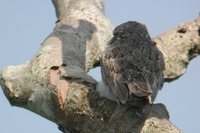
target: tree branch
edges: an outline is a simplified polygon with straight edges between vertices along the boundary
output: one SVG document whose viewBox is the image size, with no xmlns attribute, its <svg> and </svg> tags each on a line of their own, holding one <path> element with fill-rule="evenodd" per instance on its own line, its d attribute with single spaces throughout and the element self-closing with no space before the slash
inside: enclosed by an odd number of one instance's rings
<svg viewBox="0 0 200 133">
<path fill-rule="evenodd" d="M 123 105 L 117 107 L 115 102 L 99 96 L 99 93 L 96 89 L 97 82 L 86 73 L 91 69 L 98 64 L 102 52 L 105 48 L 112 35 L 113 28 L 110 22 L 105 16 L 101 0 L 52 0 L 55 6 L 58 19 L 54 31 L 46 38 L 41 47 L 34 57 L 29 61 L 22 65 L 16 66 L 10 66 L 0 71 L 0 83 L 5 94 L 12 106 L 19 106 L 28 109 L 58 124 L 60 129 L 64 132 L 80 132 L 84 133 L 103 132 L 114 133 L 129 132 L 140 132 L 144 133 L 155 132 L 163 133 L 169 131 L 175 133 L 182 132 L 170 122 L 168 113 L 164 105 L 160 104 L 152 105 L 150 112 L 147 116 L 139 117 L 136 113 L 136 108 Z M 199 54 L 200 48 L 200 40 L 199 34 L 200 24 L 200 17 L 197 20 L 183 24 L 172 30 L 161 35 L 154 39 L 158 47 L 163 53 L 165 59 L 166 65 L 165 77 L 167 81 L 172 80 L 183 74 L 190 59 Z"/>
<path fill-rule="evenodd" d="M 196 20 L 184 23 L 177 26 L 177 27 L 170 30 L 166 32 L 155 38 L 154 39 L 154 40 L 157 44 L 157 46 L 162 52 L 164 56 L 166 64 L 165 77 L 166 81 L 173 81 L 173 80 L 178 78 L 183 75 L 186 70 L 190 60 L 200 54 L 200 17 L 196 19 Z"/>
</svg>

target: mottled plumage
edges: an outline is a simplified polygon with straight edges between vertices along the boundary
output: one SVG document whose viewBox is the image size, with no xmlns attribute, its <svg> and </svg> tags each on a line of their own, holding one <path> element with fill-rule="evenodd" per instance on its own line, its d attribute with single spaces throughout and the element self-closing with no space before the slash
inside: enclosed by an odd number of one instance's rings
<svg viewBox="0 0 200 133">
<path fill-rule="evenodd" d="M 164 80 L 163 74 L 164 66 L 164 62 L 163 57 L 161 53 L 155 45 L 151 39 L 145 26 L 137 22 L 133 21 L 129 21 L 116 27 L 113 33 L 113 37 L 109 43 L 103 55 L 101 63 L 103 81 L 109 88 L 111 93 L 123 104 L 128 104 L 139 107 L 143 107 L 150 104 L 155 98 L 157 94 L 158 90 L 162 88 Z"/>
</svg>

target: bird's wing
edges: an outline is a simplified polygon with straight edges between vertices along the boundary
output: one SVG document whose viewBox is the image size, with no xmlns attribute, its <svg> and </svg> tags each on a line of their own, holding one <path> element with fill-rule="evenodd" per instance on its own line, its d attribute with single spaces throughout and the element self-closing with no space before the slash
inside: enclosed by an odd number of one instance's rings
<svg viewBox="0 0 200 133">
<path fill-rule="evenodd" d="M 147 78 L 148 77 L 143 77 L 142 72 L 143 67 L 142 64 L 138 64 L 141 66 L 137 66 L 139 61 L 144 57 L 141 57 L 140 53 L 141 52 L 133 49 L 134 48 L 129 47 L 126 45 L 122 45 L 118 46 L 108 47 L 106 53 L 103 58 L 102 63 L 102 68 L 103 78 L 106 83 L 114 94 L 116 96 L 120 99 L 121 103 L 123 100 L 124 102 L 128 100 L 130 94 L 133 93 L 138 97 L 142 97 L 147 96 L 152 93 L 152 90 Z M 137 73 L 140 72 L 141 70 L 141 73 Z"/>
<path fill-rule="evenodd" d="M 148 80 L 148 77 L 147 76 L 143 74 L 144 73 L 136 70 L 138 69 L 130 69 L 125 72 L 119 75 L 118 82 L 121 84 L 126 84 L 127 87 L 129 91 L 129 94 L 133 93 L 136 96 L 140 97 L 144 97 L 148 96 L 153 93 L 153 91 L 151 87 L 151 85 Z"/>
</svg>

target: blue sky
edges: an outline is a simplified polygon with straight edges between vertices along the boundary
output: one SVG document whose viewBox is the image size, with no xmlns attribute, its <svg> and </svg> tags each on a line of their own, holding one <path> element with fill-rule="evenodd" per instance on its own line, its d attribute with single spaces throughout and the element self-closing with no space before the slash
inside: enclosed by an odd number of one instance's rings
<svg viewBox="0 0 200 133">
<path fill-rule="evenodd" d="M 53 5 L 52 5 L 50 0 L 35 1 L 19 0 L 21 1 L 15 0 L 11 1 L 2 1 L 0 5 L 0 18 L 1 16 L 0 27 L 1 30 L 0 35 L 1 40 L 0 47 L 0 69 L 8 65 L 15 65 L 23 63 L 31 58 L 36 52 L 39 49 L 40 45 L 50 32 L 53 30 L 56 19 Z M 147 27 L 152 37 L 154 37 L 165 31 L 170 29 L 177 25 L 186 21 L 195 19 L 198 15 L 200 11 L 200 0 L 169 0 L 165 1 L 161 0 L 148 1 L 144 0 L 126 0 L 122 1 L 110 0 L 106 0 L 106 14 L 113 24 L 115 26 L 127 21 L 132 20 L 138 21 L 144 23 Z M 198 99 L 200 92 L 199 83 L 200 67 L 200 56 L 191 61 L 185 74 L 180 78 L 178 80 L 171 83 L 166 83 L 163 89 L 159 94 L 155 102 L 161 102 L 166 105 L 170 114 L 170 120 L 178 127 L 185 132 L 191 133 L 195 133 L 199 131 L 200 127 L 199 118 L 200 106 L 196 103 L 200 100 Z M 53 123 L 31 112 L 21 108 L 11 106 L 5 97 L 1 89 L 0 90 L 0 133 L 36 133 L 34 132 L 61 133 L 57 130 L 57 126 Z M 96 69 L 90 72 L 98 81 L 101 78 L 99 69 Z"/>
</svg>

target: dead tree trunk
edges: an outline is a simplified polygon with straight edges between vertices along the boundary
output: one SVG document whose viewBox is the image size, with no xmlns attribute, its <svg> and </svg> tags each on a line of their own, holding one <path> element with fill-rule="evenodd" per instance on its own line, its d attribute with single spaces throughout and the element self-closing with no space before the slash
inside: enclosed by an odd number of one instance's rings
<svg viewBox="0 0 200 133">
<path fill-rule="evenodd" d="M 34 57 L 29 61 L 24 64 L 17 66 L 9 66 L 0 71 L 0 83 L 5 94 L 11 105 L 26 108 L 58 124 L 61 130 L 66 133 L 68 132 L 95 133 L 101 132 L 110 133 L 137 132 L 148 133 L 152 132 L 159 133 L 166 132 L 175 133 L 182 132 L 169 121 L 169 115 L 164 105 L 160 104 L 153 105 L 152 109 L 148 115 L 143 117 L 138 117 L 135 112 L 136 111 L 134 107 L 125 110 L 123 106 L 117 111 L 121 113 L 116 114 L 116 103 L 100 96 L 96 90 L 97 82 L 86 73 L 91 69 L 99 65 L 99 61 L 101 54 L 112 35 L 113 26 L 105 16 L 104 11 L 103 0 L 53 0 L 56 10 L 57 17 L 58 19 L 54 31 L 46 38 L 41 47 Z M 165 77 L 166 81 L 171 81 L 181 76 L 185 71 L 190 60 L 200 53 L 200 18 L 195 20 L 181 25 L 161 35 L 154 39 L 158 48 L 162 51 L 165 59 L 166 65 Z"/>
</svg>

